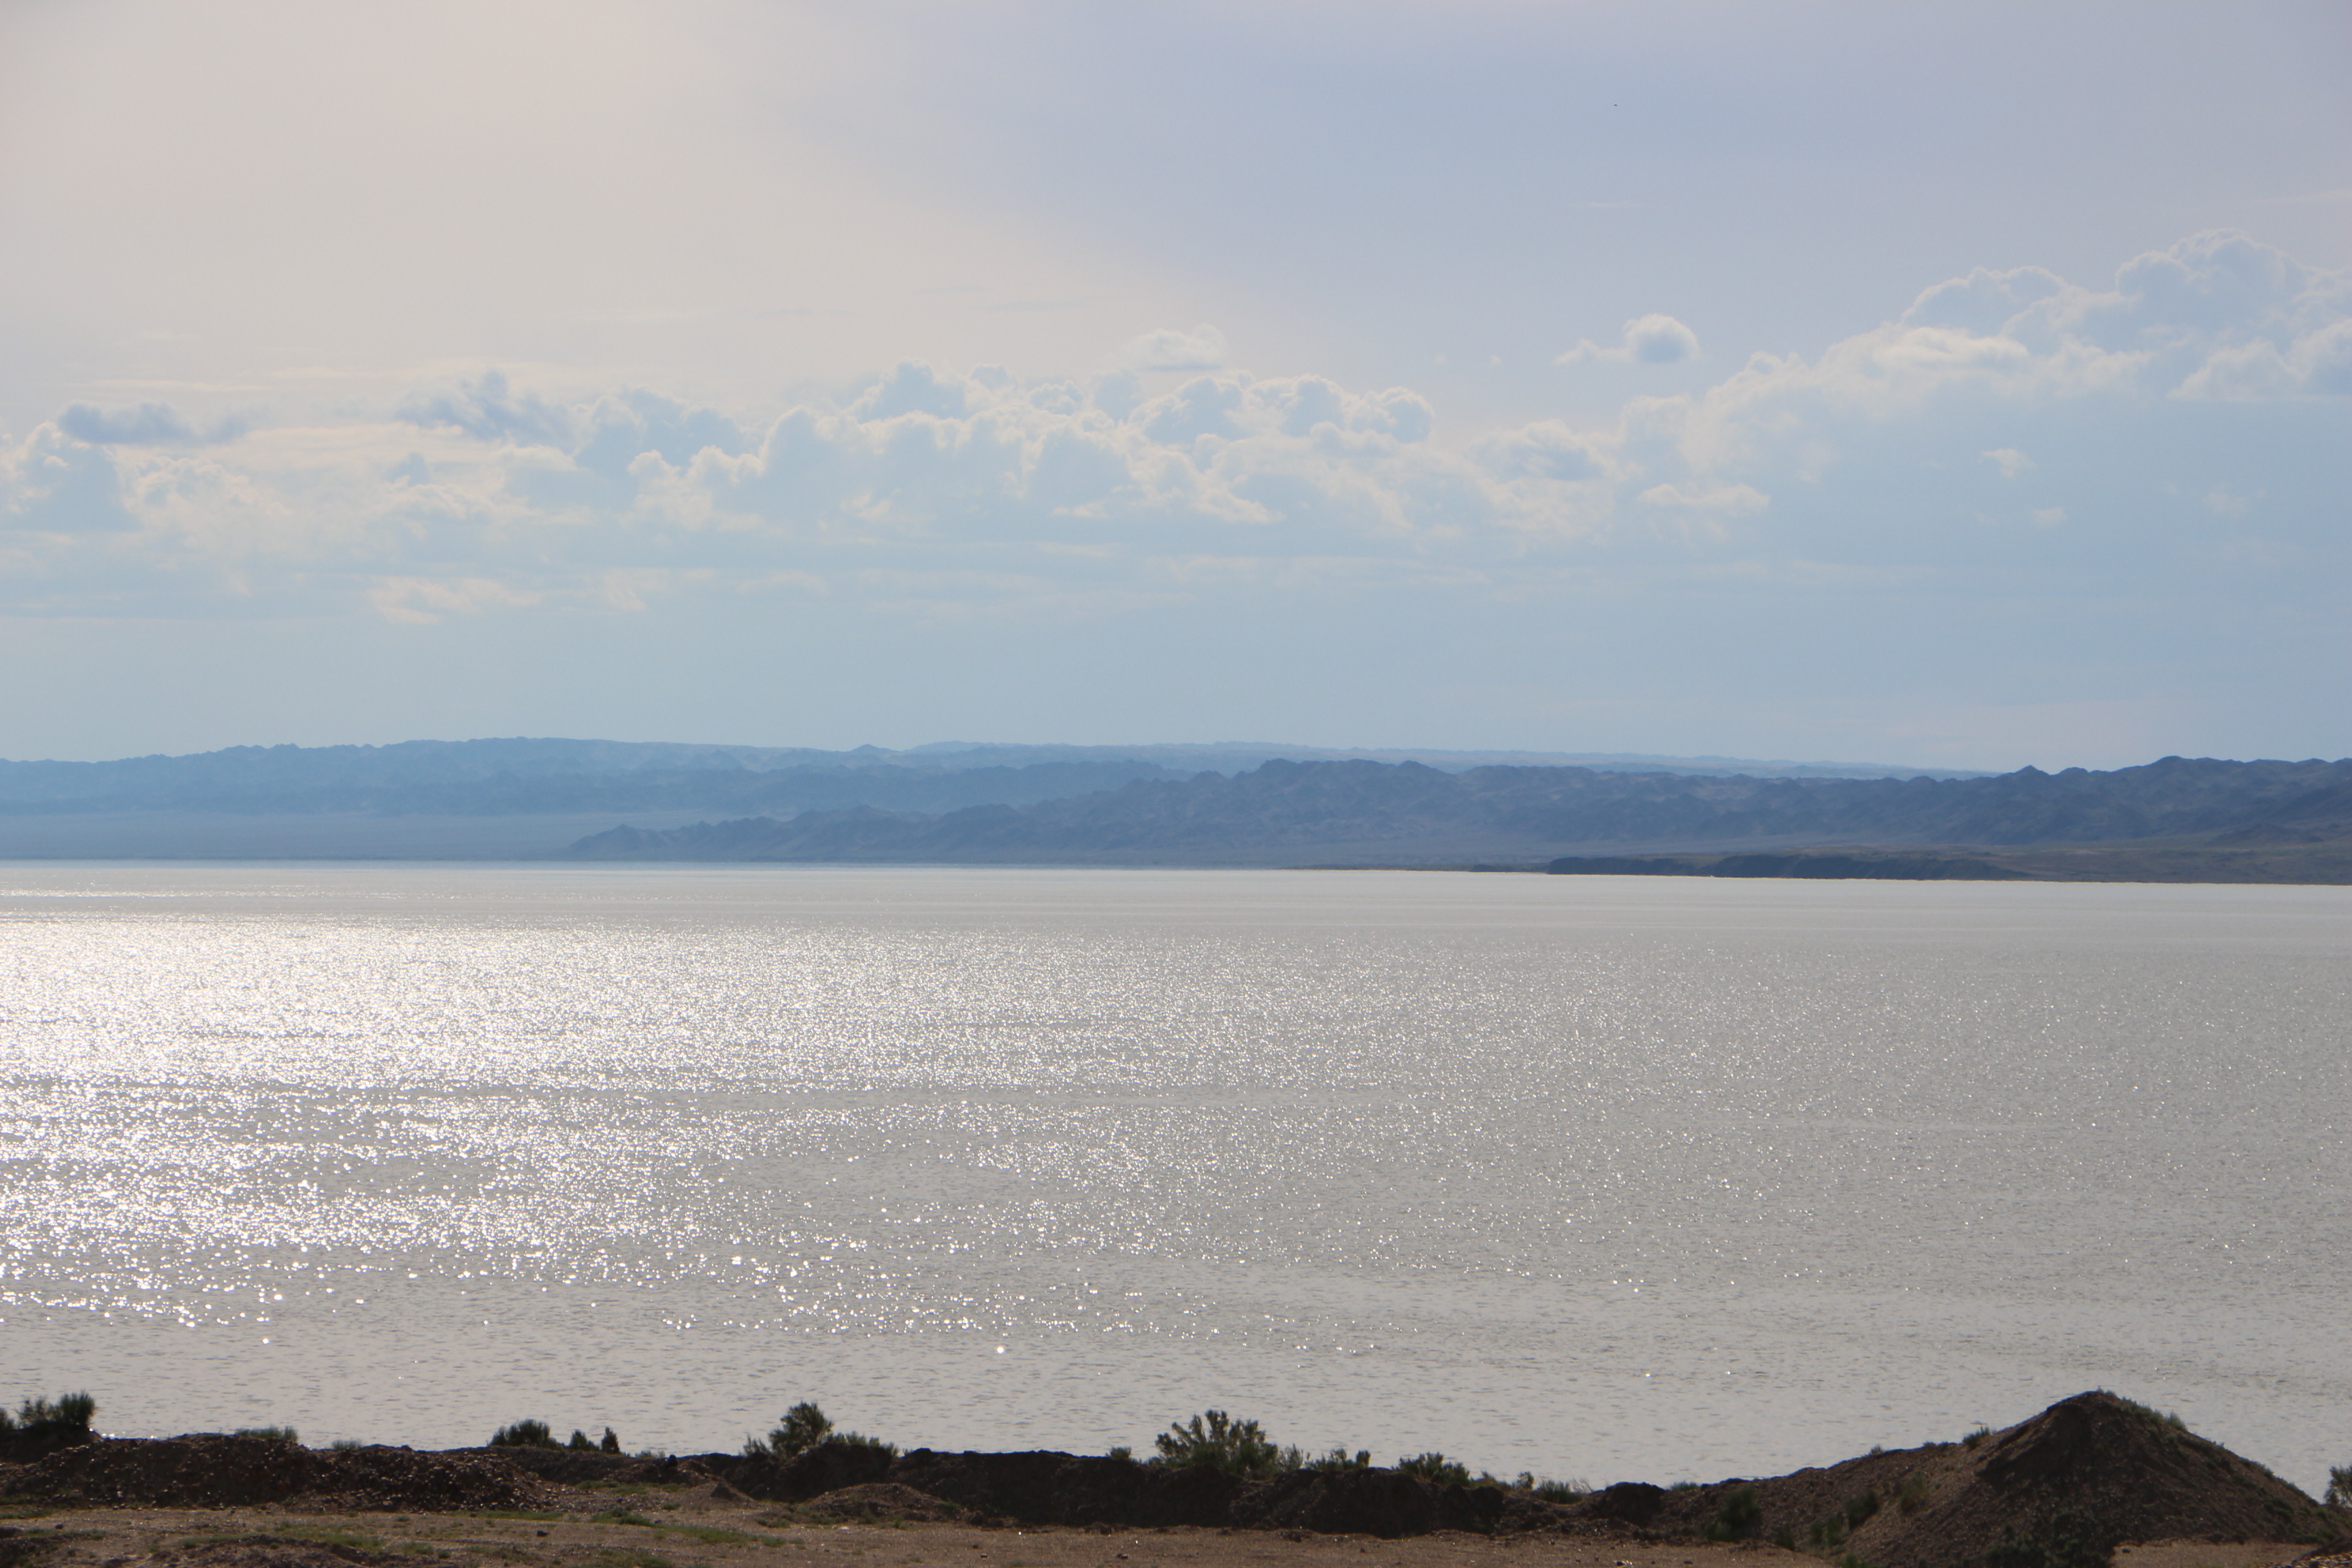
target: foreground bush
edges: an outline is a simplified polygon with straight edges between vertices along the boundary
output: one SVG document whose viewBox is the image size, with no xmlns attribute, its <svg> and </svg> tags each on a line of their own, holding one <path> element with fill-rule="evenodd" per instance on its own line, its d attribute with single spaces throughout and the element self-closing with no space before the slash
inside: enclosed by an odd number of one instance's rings
<svg viewBox="0 0 2352 1568">
<path fill-rule="evenodd" d="M 1396 1468 L 1402 1473 L 1439 1485 L 1468 1485 L 1472 1479 L 1465 1466 L 1436 1451 L 1400 1458 Z"/>
<path fill-rule="evenodd" d="M 781 1461 L 796 1456 L 825 1439 L 833 1431 L 833 1424 L 814 1401 L 803 1401 L 790 1407 L 781 1422 L 765 1438 L 747 1437 L 745 1447 L 746 1457 L 766 1458 Z"/>
<path fill-rule="evenodd" d="M 838 1447 L 879 1449 L 896 1456 L 897 1445 L 856 1432 L 838 1431 L 815 1403 L 804 1401 L 790 1408 L 781 1423 L 765 1437 L 746 1437 L 744 1455 L 782 1462 L 826 1443 Z"/>
<path fill-rule="evenodd" d="M 13 1417 L 0 1405 L 0 1458 L 25 1463 L 58 1449 L 88 1441 L 97 1404 L 87 1392 L 64 1394 L 56 1400 L 26 1398 Z"/>
<path fill-rule="evenodd" d="M 1296 1449 L 1280 1449 L 1265 1433 L 1256 1420 L 1235 1420 L 1223 1411 L 1210 1409 L 1183 1424 L 1175 1424 L 1155 1438 L 1159 1464 L 1176 1468 L 1206 1467 L 1248 1479 L 1265 1479 L 1302 1465 L 1303 1458 Z"/>
<path fill-rule="evenodd" d="M 0 1434 L 10 1434 L 40 1428 L 88 1432 L 97 1406 L 94 1398 L 85 1392 L 62 1395 L 54 1402 L 31 1397 L 24 1401 L 14 1418 L 0 1405 Z"/>
<path fill-rule="evenodd" d="M 546 1423 L 534 1419 L 523 1419 L 500 1428 L 490 1437 L 488 1446 L 496 1447 L 529 1447 L 551 1448 L 559 1447 Z"/>
<path fill-rule="evenodd" d="M 1336 1446 L 1326 1454 L 1306 1460 L 1296 1468 L 1322 1472 L 1361 1470 L 1370 1468 L 1370 1455 L 1369 1450 L 1357 1450 L 1351 1454 L 1343 1446 Z M 1296 1450 L 1286 1450 L 1286 1456 Z"/>
<path fill-rule="evenodd" d="M 1580 1479 L 1539 1479 L 1529 1472 L 1521 1472 L 1512 1484 L 1514 1489 L 1529 1494 L 1542 1500 L 1561 1503 L 1575 1503 L 1592 1491 L 1591 1486 Z"/>
</svg>

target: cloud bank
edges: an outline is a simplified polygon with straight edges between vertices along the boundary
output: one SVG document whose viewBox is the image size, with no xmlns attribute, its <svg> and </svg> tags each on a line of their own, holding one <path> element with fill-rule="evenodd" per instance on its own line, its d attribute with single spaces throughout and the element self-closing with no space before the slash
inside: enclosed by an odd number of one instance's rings
<svg viewBox="0 0 2352 1568">
<path fill-rule="evenodd" d="M 2240 235 L 2208 233 L 2133 259 L 2102 289 L 2037 269 L 1981 270 L 1927 288 L 1905 314 L 1807 356 L 1760 354 L 1696 395 L 1637 399 L 1597 428 L 1545 421 L 1450 441 L 1416 392 L 1237 371 L 1214 327 L 1149 333 L 1104 377 L 1034 380 L 905 362 L 843 400 L 758 416 L 631 388 L 564 395 L 490 370 L 415 391 L 372 413 L 204 425 L 163 404 L 70 405 L 0 452 L 0 561 L 13 616 L 283 616 L 359 611 L 403 625 L 568 608 L 628 614 L 667 595 L 703 593 L 847 596 L 887 613 L 982 614 L 1026 605 L 1075 615 L 1213 594 L 1220 583 L 1424 581 L 1449 594 L 1521 595 L 1610 574 L 1735 578 L 1840 568 L 1853 584 L 1905 582 L 2000 561 L 2010 524 L 2050 536 L 2098 529 L 2106 555 L 2041 564 L 2095 592 L 2116 561 L 2244 547 L 2286 553 L 2321 548 L 2337 521 L 2303 501 L 2341 482 L 2344 412 L 2352 395 L 2352 285 Z M 1696 337 L 1673 317 L 1651 315 L 1597 356 L 1669 364 L 1696 354 Z M 2246 470 L 2244 409 L 2271 411 L 2265 474 Z M 2159 469 L 2182 500 L 2170 513 L 2147 482 Z"/>
</svg>

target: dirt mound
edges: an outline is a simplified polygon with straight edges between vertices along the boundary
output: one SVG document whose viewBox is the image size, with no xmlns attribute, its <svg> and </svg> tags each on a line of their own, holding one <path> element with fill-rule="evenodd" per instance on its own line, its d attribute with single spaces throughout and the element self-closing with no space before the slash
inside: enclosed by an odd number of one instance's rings
<svg viewBox="0 0 2352 1568">
<path fill-rule="evenodd" d="M 678 1463 L 695 1465 L 749 1497 L 768 1501 L 800 1502 L 849 1488 L 881 1483 L 890 1474 L 894 1457 L 890 1449 L 867 1444 L 827 1440 L 782 1462 L 760 1456 L 708 1455 Z"/>
<path fill-rule="evenodd" d="M 1493 1533 L 1505 1516 L 1507 1494 L 1498 1487 L 1436 1486 L 1393 1469 L 1367 1468 L 1332 1471 L 1293 1471 L 1243 1494 L 1229 1510 L 1233 1524 L 1249 1528 L 1297 1528 L 1330 1534 L 1366 1534 L 1390 1539 L 1451 1529 Z"/>
<path fill-rule="evenodd" d="M 1643 1482 L 1621 1482 L 1591 1494 L 1575 1504 L 1566 1506 L 1561 1512 L 1574 1519 L 1647 1527 L 1658 1519 L 1671 1494 L 1664 1489 Z"/>
<path fill-rule="evenodd" d="M 1783 1539 L 1800 1547 L 1832 1548 L 1885 1568 L 2064 1568 L 2107 1561 L 2114 1547 L 2127 1542 L 2279 1540 L 2326 1542 L 2352 1534 L 2352 1518 L 2327 1509 L 2259 1467 L 2137 1405 L 2102 1391 L 2074 1396 L 2011 1428 L 1969 1444 L 1939 1444 L 1874 1455 L 1778 1478 L 1730 1481 L 1659 1494 L 1650 1527 L 1735 1539 Z M 1604 1492 L 1568 1510 L 1574 1516 L 1606 1506 Z"/>
<path fill-rule="evenodd" d="M 1165 1468 L 1124 1458 L 1081 1457 L 1054 1452 L 950 1454 L 918 1449 L 891 1465 L 887 1479 L 984 1514 L 1037 1524 L 1202 1527 L 1311 1531 L 1327 1534 L 1367 1534 L 1391 1539 L 1447 1529 L 1492 1533 L 1504 1527 L 1511 1499 L 1496 1487 L 1437 1486 L 1391 1469 L 1297 1471 L 1265 1481 L 1246 1480 L 1207 1468 Z"/>
<path fill-rule="evenodd" d="M 499 1460 L 549 1481 L 568 1486 L 644 1481 L 658 1477 L 666 1464 L 674 1465 L 676 1461 L 563 1447 L 486 1447 L 446 1451 L 449 1456 Z"/>
<path fill-rule="evenodd" d="M 900 1520 L 920 1522 L 964 1522 L 971 1517 L 969 1510 L 933 1495 L 900 1484 L 888 1482 L 856 1485 L 823 1494 L 804 1504 L 799 1511 L 803 1516 L 842 1521 L 879 1521 Z"/>
<path fill-rule="evenodd" d="M 194 1434 L 171 1439 L 103 1439 L 58 1451 L 5 1478 L 0 1493 L 59 1502 L 175 1507 L 241 1506 L 293 1500 L 354 1510 L 424 1511 L 540 1509 L 560 1506 L 560 1492 L 499 1459 L 382 1447 L 321 1451 L 272 1439 Z"/>
<path fill-rule="evenodd" d="M 1041 1451 L 1009 1453 L 945 1453 L 919 1448 L 898 1458 L 889 1468 L 887 1479 L 947 1500 L 982 1514 L 999 1515 L 1026 1523 L 1086 1525 L 1098 1523 L 1144 1527 L 1188 1525 L 1222 1527 L 1233 1523 L 1234 1503 L 1255 1484 L 1205 1468 L 1161 1468 L 1127 1459 Z"/>
</svg>

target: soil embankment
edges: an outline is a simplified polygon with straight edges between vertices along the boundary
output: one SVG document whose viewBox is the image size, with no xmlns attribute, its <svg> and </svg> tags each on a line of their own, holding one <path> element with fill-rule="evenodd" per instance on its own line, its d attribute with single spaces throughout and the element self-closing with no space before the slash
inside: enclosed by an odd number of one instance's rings
<svg viewBox="0 0 2352 1568">
<path fill-rule="evenodd" d="M 2258 1466 L 2129 1401 L 2097 1392 L 2075 1396 L 2010 1429 L 1767 1478 L 1670 1489 L 1626 1482 L 1566 1503 L 1491 1484 L 1439 1484 L 1388 1468 L 1292 1471 L 1268 1479 L 1053 1452 L 949 1453 L 828 1441 L 786 1461 L 735 1455 L 640 1458 L 566 1449 L 312 1450 L 272 1438 L 203 1436 L 162 1440 L 94 1439 L 0 1471 L 0 1515 L 59 1522 L 0 1531 L 0 1568 L 387 1568 L 407 1546 L 377 1563 L 383 1514 L 473 1520 L 520 1517 L 549 1521 L 526 1550 L 491 1552 L 520 1568 L 678 1568 L 666 1557 L 578 1534 L 593 1529 L 678 1533 L 698 1546 L 781 1551 L 854 1523 L 945 1533 L 931 1547 L 969 1568 L 1000 1568 L 988 1543 L 1008 1530 L 1042 1541 L 1020 1550 L 1023 1568 L 1085 1560 L 1087 1568 L 1198 1560 L 1205 1568 L 1315 1555 L 1291 1547 L 1342 1540 L 1400 1568 L 1431 1554 L 1403 1541 L 1482 1542 L 1531 1563 L 1583 1563 L 1587 1548 L 1613 1542 L 1602 1563 L 1640 1562 L 1633 1548 L 1672 1545 L 1690 1563 L 1704 1541 L 1754 1552 L 1778 1547 L 1877 1568 L 2082 1568 L 2130 1543 L 2234 1542 L 2233 1568 L 2352 1545 L 2352 1514 L 2321 1505 Z M 130 1542 L 142 1510 L 195 1509 L 307 1519 L 299 1527 L 206 1532 Z M 1138 1532 L 1148 1555 L 1085 1546 L 1094 1537 Z M 326 1516 L 371 1517 L 376 1523 L 320 1532 Z M 1176 1549 L 1169 1536 L 1261 1543 Z M 698 1550 L 689 1568 L 719 1568 L 719 1558 Z"/>
<path fill-rule="evenodd" d="M 0 1467 L 0 1497 L 58 1504 L 223 1508 L 293 1502 L 352 1510 L 436 1511 L 545 1509 L 561 1506 L 564 1494 L 502 1459 L 377 1446 L 347 1450 L 320 1450 L 270 1438 L 201 1434 L 166 1439 L 97 1439 L 58 1450 L 30 1465 Z"/>
<path fill-rule="evenodd" d="M 1802 1548 L 1852 1555 L 1881 1568 L 1967 1568 L 2004 1558 L 2028 1566 L 2102 1560 L 2123 1542 L 2352 1542 L 2352 1516 L 2323 1506 L 2265 1469 L 2128 1401 L 2096 1391 L 2074 1396 L 2019 1425 L 1976 1439 L 1869 1455 L 1830 1467 L 1657 1494 L 1640 1523 L 1680 1533 L 1734 1530 L 1752 1539 L 1784 1535 Z"/>
</svg>

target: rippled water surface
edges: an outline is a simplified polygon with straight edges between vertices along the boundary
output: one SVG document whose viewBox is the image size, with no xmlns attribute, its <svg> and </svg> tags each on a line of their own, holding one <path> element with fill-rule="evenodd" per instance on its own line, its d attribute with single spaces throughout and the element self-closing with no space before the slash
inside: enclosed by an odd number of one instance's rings
<svg viewBox="0 0 2352 1568">
<path fill-rule="evenodd" d="M 735 1446 L 801 1397 L 904 1446 L 1139 1447 L 1167 1420 L 1213 1405 L 1256 1415 L 1280 1438 L 1601 1480 L 1759 1474 L 2005 1423 L 2095 1384 L 2157 1405 L 2314 1490 L 2352 1451 L 2351 896 L 2344 889 L 1698 881 L 1447 874 L 880 869 L 0 868 L 0 1398 L 88 1386 L 120 1433 L 291 1423 L 306 1435 L 453 1445 L 524 1415 L 680 1451 Z"/>
</svg>

